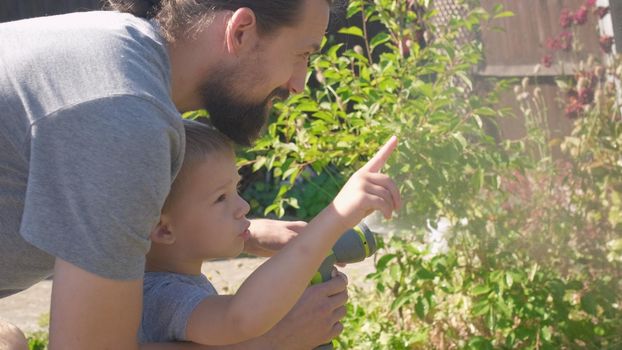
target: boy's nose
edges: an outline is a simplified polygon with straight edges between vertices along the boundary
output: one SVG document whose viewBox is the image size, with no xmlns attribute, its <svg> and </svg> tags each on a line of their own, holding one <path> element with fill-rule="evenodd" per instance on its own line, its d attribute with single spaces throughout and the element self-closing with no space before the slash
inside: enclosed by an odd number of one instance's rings
<svg viewBox="0 0 622 350">
<path fill-rule="evenodd" d="M 249 203 L 245 200 L 243 198 L 239 197 L 240 201 L 240 205 L 238 208 L 236 218 L 242 218 L 246 216 L 250 211 L 250 207 Z"/>
</svg>

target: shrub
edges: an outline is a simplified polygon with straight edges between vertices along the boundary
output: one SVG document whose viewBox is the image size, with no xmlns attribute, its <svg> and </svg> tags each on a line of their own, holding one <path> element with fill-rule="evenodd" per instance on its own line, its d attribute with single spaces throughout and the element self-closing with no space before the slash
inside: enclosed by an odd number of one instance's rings
<svg viewBox="0 0 622 350">
<path fill-rule="evenodd" d="M 490 13 L 471 3 L 464 17 L 454 19 L 445 27 L 434 27 L 428 1 L 351 1 L 348 6 L 348 17 L 361 16 L 363 23 L 380 22 L 387 30 L 370 38 L 365 27 L 344 27 L 341 32 L 364 39 L 362 46 L 325 45 L 325 55 L 312 58 L 311 67 L 319 86 L 278 105 L 267 135 L 240 159 L 242 163 L 270 173 L 278 189 L 273 203 L 265 206 L 265 212 L 283 213 L 310 205 L 296 197 L 297 183 L 315 178 L 306 174 L 323 174 L 328 170 L 341 182 L 362 164 L 392 134 L 397 134 L 401 143 L 386 169 L 398 182 L 405 204 L 376 263 L 377 271 L 369 276 L 374 285 L 374 291 L 357 294 L 350 306 L 344 334 L 338 339 L 341 349 L 521 349 L 562 349 L 567 348 L 614 349 L 622 345 L 621 222 L 622 174 L 620 106 L 616 102 L 614 81 L 622 68 L 586 64 L 575 80 L 560 82 L 560 87 L 577 86 L 571 117 L 576 118 L 574 133 L 561 143 L 566 157 L 552 158 L 545 103 L 538 91 L 517 86 L 528 133 L 523 140 L 500 144 L 484 131 L 507 111 L 499 107 L 495 92 L 509 85 L 507 81 L 470 82 L 470 70 L 482 60 L 481 44 L 462 35 L 489 26 L 493 19 L 510 15 L 497 5 Z M 453 229 L 436 235 L 449 248 L 440 252 L 432 251 L 426 227 L 442 218 L 450 222 Z M 607 78 L 592 78 L 604 71 L 613 74 Z M 593 95 L 578 90 L 594 87 Z M 303 213 L 313 215 L 318 206 Z M 571 99 L 568 88 L 561 93 Z M 567 44 L 564 50 L 578 46 Z"/>
</svg>

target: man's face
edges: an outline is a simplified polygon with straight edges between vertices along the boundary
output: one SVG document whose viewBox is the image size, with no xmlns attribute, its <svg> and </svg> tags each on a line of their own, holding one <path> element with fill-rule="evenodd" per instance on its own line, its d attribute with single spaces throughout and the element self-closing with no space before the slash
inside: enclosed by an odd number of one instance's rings
<svg viewBox="0 0 622 350">
<path fill-rule="evenodd" d="M 328 24 L 330 8 L 326 0 L 306 0 L 303 4 L 299 22 L 293 27 L 283 27 L 272 33 L 260 36 L 255 50 L 239 59 L 237 64 L 220 68 L 212 72 L 201 88 L 201 97 L 214 125 L 237 143 L 247 145 L 257 138 L 266 121 L 274 99 L 286 99 L 290 93 L 301 93 L 304 89 L 309 56 L 318 49 Z"/>
</svg>

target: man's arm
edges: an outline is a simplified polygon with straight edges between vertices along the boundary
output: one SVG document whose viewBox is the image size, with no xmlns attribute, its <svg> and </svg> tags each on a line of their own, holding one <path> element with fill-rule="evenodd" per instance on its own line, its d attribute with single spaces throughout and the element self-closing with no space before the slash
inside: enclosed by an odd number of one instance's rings
<svg viewBox="0 0 622 350">
<path fill-rule="evenodd" d="M 251 238 L 245 242 L 244 251 L 249 254 L 257 256 L 268 257 L 272 256 L 282 248 L 286 244 L 298 235 L 303 229 L 307 223 L 303 221 L 289 221 L 265 219 L 253 219 L 250 226 Z"/>
<path fill-rule="evenodd" d="M 136 336 L 141 317 L 142 307 L 142 280 L 120 281 L 99 277 L 57 257 L 52 291 L 49 350 L 111 349 L 146 350 L 219 350 L 220 348 L 208 347 L 190 343 L 145 344 L 139 347 Z M 255 340 L 246 344 L 228 348 L 226 350 L 261 349 L 269 349 L 265 346 L 258 348 L 253 346 L 261 345 L 264 340 Z"/>
<path fill-rule="evenodd" d="M 107 279 L 97 276 L 61 259 L 56 258 L 51 304 L 49 350 L 112 349 L 139 349 L 137 341 L 137 333 L 141 317 L 142 305 L 142 279 L 125 281 Z"/>
</svg>

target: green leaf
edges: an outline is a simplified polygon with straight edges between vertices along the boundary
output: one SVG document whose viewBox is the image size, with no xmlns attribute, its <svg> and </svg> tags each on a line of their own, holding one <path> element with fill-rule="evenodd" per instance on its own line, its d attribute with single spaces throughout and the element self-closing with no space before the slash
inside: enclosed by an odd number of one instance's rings
<svg viewBox="0 0 622 350">
<path fill-rule="evenodd" d="M 492 17 L 495 19 L 496 19 L 508 17 L 513 17 L 514 15 L 515 14 L 511 11 L 502 11 L 504 12 L 497 13 Z"/>
<path fill-rule="evenodd" d="M 354 1 L 350 1 L 348 5 L 347 14 L 346 18 L 350 18 L 361 11 L 361 0 L 352 0 Z"/>
<path fill-rule="evenodd" d="M 396 298 L 392 303 L 390 309 L 393 313 L 394 312 L 399 308 L 405 304 L 410 302 L 412 299 L 414 292 L 415 291 L 408 291 L 410 292 L 403 293 Z"/>
<path fill-rule="evenodd" d="M 491 108 L 489 107 L 482 107 L 475 109 L 473 112 L 481 116 L 493 116 L 493 117 L 497 115 L 497 112 Z"/>
<path fill-rule="evenodd" d="M 362 29 L 356 26 L 349 26 L 351 27 L 341 28 L 337 33 L 350 35 L 357 36 L 362 38 L 364 37 Z"/>
<path fill-rule="evenodd" d="M 418 269 L 417 273 L 416 274 L 417 278 L 423 280 L 433 280 L 435 276 L 431 271 L 422 267 L 423 268 Z"/>
<path fill-rule="evenodd" d="M 415 305 L 415 311 L 418 317 L 422 320 L 424 320 L 427 313 L 428 308 L 427 301 L 419 296 Z"/>
<path fill-rule="evenodd" d="M 490 308 L 490 306 L 487 300 L 483 300 L 474 305 L 473 306 L 471 310 L 473 316 L 481 316 L 489 312 Z"/>
<path fill-rule="evenodd" d="M 259 171 L 258 170 L 265 164 L 267 160 L 266 157 L 257 157 L 255 163 L 253 163 L 253 168 L 252 166 L 253 172 Z"/>
<path fill-rule="evenodd" d="M 590 292 L 581 297 L 581 308 L 588 313 L 595 316 L 597 315 L 597 301 L 593 293 L 594 292 Z"/>
<path fill-rule="evenodd" d="M 533 281 L 533 279 L 534 279 L 538 269 L 538 263 L 534 263 L 532 267 L 529 274 L 529 281 Z"/>
<path fill-rule="evenodd" d="M 508 288 L 511 288 L 513 284 L 514 280 L 511 272 L 506 272 L 505 277 L 505 281 Z"/>
<path fill-rule="evenodd" d="M 396 257 L 396 255 L 394 254 L 387 254 L 379 258 L 376 264 L 376 269 L 379 271 L 381 271 L 385 269 L 388 263 Z"/>
<path fill-rule="evenodd" d="M 380 32 L 371 39 L 370 43 L 370 47 L 372 51 L 379 45 L 385 43 L 390 40 L 390 35 L 386 32 Z"/>
<path fill-rule="evenodd" d="M 478 350 L 492 350 L 493 348 L 491 341 L 483 337 L 479 336 L 476 336 L 469 339 L 468 346 L 469 349 Z"/>
<path fill-rule="evenodd" d="M 472 90 L 473 88 L 471 80 L 469 77 L 467 77 L 466 73 L 462 71 L 456 71 L 455 74 L 468 86 L 469 90 Z"/>
<path fill-rule="evenodd" d="M 477 296 L 490 293 L 491 291 L 490 286 L 481 284 L 476 286 L 471 290 L 471 294 L 474 296 Z"/>
</svg>

